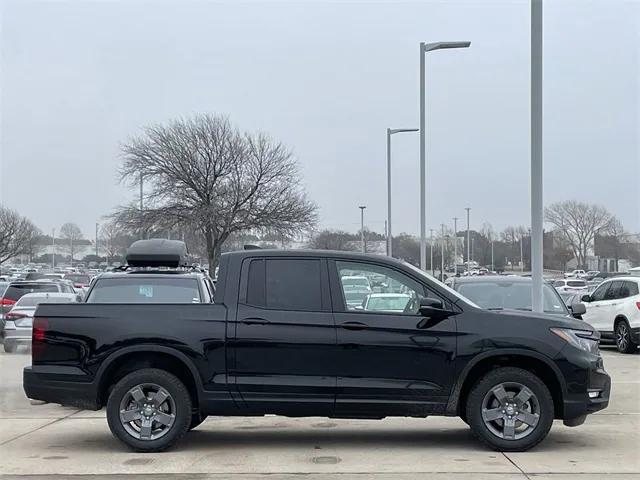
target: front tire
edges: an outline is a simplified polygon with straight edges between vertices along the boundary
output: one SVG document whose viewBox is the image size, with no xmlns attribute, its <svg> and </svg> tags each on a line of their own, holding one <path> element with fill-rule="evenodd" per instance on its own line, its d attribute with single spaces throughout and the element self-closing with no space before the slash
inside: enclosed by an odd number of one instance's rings
<svg viewBox="0 0 640 480">
<path fill-rule="evenodd" d="M 188 430 L 192 419 L 192 402 L 187 388 L 177 377 L 167 371 L 156 369 L 142 369 L 126 375 L 112 389 L 107 404 L 107 421 L 113 435 L 136 452 L 158 452 L 168 449 L 183 437 Z"/>
<path fill-rule="evenodd" d="M 633 341 L 631 337 L 631 330 L 629 325 L 626 320 L 622 319 L 616 323 L 615 332 L 615 338 L 616 346 L 619 352 L 624 353 L 632 353 L 636 351 L 639 345 Z"/>
<path fill-rule="evenodd" d="M 466 405 L 466 417 L 473 433 L 484 444 L 497 451 L 525 451 L 535 446 L 545 438 L 551 427 L 554 417 L 554 405 L 552 397 L 547 387 L 535 374 L 523 369 L 511 367 L 501 367 L 488 373 L 478 380 L 469 393 Z"/>
</svg>

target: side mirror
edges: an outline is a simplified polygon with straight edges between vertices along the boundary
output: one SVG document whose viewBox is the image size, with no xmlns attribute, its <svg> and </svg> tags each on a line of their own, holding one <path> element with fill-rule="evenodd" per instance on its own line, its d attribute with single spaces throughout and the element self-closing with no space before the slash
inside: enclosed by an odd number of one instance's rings
<svg viewBox="0 0 640 480">
<path fill-rule="evenodd" d="M 590 295 L 588 294 L 581 296 L 581 302 L 591 302 L 592 300 Z"/>
<path fill-rule="evenodd" d="M 584 304 L 582 303 L 575 303 L 571 305 L 570 309 L 573 317 L 578 319 L 582 319 L 582 315 L 586 313 L 586 308 Z"/>
</svg>

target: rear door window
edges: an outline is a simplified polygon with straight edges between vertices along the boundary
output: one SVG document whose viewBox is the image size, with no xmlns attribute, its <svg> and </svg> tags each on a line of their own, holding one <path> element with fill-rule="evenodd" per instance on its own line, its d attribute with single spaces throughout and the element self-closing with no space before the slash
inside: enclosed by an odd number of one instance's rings
<svg viewBox="0 0 640 480">
<path fill-rule="evenodd" d="M 248 273 L 246 302 L 250 305 L 277 310 L 302 311 L 322 311 L 322 297 L 321 262 L 316 259 L 257 259 L 250 262 Z"/>
<path fill-rule="evenodd" d="M 621 298 L 620 296 L 623 283 L 622 281 L 613 281 L 605 296 L 605 300 L 613 300 Z"/>
<path fill-rule="evenodd" d="M 201 303 L 201 297 L 197 280 L 193 278 L 176 278 L 166 277 L 160 278 L 138 277 L 133 275 L 120 278 L 102 278 L 97 280 L 85 303 Z"/>
</svg>

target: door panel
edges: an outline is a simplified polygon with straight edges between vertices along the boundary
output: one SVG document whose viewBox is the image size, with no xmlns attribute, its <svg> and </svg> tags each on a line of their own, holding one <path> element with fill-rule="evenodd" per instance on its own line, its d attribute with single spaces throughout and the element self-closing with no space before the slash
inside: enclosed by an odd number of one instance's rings
<svg viewBox="0 0 640 480">
<path fill-rule="evenodd" d="M 331 281 L 334 304 L 337 335 L 339 367 L 337 381 L 336 416 L 360 416 L 365 410 L 370 416 L 401 415 L 423 416 L 443 408 L 450 392 L 456 341 L 456 323 L 454 315 L 423 329 L 423 317 L 417 313 L 417 296 L 436 296 L 422 284 L 401 272 L 377 264 L 335 261 L 330 263 Z M 349 285 L 342 285 L 342 276 L 351 282 L 353 278 L 364 277 L 370 279 L 372 292 L 366 295 L 360 307 L 352 305 Z"/>
<path fill-rule="evenodd" d="M 338 393 L 336 403 L 336 414 L 356 413 L 364 407 L 372 411 L 377 411 L 382 415 L 427 414 L 438 408 L 439 404 L 446 402 L 453 373 L 453 356 L 455 351 L 456 333 L 455 318 L 451 317 L 429 328 L 420 329 L 417 325 L 424 317 L 344 312 L 335 314 L 337 327 L 338 355 L 340 367 L 337 380 Z M 360 330 L 352 330 L 340 327 L 346 322 L 362 322 L 366 327 Z"/>
<path fill-rule="evenodd" d="M 241 294 L 237 312 L 233 339 L 229 345 L 229 377 L 237 392 L 246 411 L 258 413 L 278 413 L 288 415 L 332 415 L 335 399 L 336 375 L 335 367 L 336 335 L 333 315 L 330 310 L 326 268 L 326 261 L 307 259 L 253 259 L 244 263 L 240 288 Z"/>
<path fill-rule="evenodd" d="M 591 302 L 584 302 L 587 311 L 583 316 L 583 320 L 592 325 L 596 329 L 600 331 L 612 331 L 612 323 L 607 320 L 610 316 L 608 311 L 610 307 L 610 301 L 606 299 L 606 295 L 612 282 L 606 282 L 602 284 L 591 294 L 592 300 Z"/>
</svg>

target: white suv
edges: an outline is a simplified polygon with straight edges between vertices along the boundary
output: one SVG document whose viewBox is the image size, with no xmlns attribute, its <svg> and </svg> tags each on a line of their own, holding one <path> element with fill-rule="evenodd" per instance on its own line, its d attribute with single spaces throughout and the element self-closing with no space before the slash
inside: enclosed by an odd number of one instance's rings
<svg viewBox="0 0 640 480">
<path fill-rule="evenodd" d="M 614 340 L 619 351 L 623 353 L 630 353 L 635 352 L 640 342 L 640 277 L 615 277 L 602 282 L 592 294 L 583 296 L 582 300 L 585 304 L 587 312 L 582 315 L 584 321 L 588 322 L 601 333 L 603 340 Z"/>
</svg>

